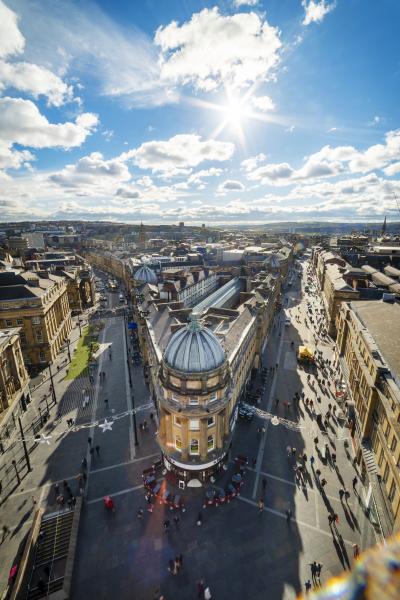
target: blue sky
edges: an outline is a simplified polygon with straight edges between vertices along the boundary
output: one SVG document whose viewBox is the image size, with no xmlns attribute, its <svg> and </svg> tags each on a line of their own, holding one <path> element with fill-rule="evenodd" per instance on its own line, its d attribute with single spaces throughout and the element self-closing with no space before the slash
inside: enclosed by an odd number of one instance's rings
<svg viewBox="0 0 400 600">
<path fill-rule="evenodd" d="M 399 219 L 395 196 L 400 197 L 400 56 L 397 26 L 400 20 L 400 3 L 396 0 L 227 0 L 223 2 L 160 0 L 85 2 L 38 0 L 0 0 L 0 220 L 81 219 L 135 222 L 255 223 L 285 220 L 352 221 Z"/>
</svg>

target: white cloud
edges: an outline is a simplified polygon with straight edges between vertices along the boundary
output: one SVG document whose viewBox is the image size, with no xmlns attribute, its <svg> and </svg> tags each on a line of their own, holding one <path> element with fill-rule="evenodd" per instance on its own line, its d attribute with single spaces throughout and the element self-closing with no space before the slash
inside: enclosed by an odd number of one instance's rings
<svg viewBox="0 0 400 600">
<path fill-rule="evenodd" d="M 385 174 L 388 176 L 392 176 L 397 174 L 400 173 L 400 162 L 396 162 L 392 164 L 384 169 Z"/>
<path fill-rule="evenodd" d="M 23 52 L 25 44 L 25 40 L 18 27 L 18 20 L 17 15 L 0 0 L 0 57 L 5 57 Z"/>
<path fill-rule="evenodd" d="M 233 5 L 235 8 L 239 8 L 243 6 L 248 6 L 253 7 L 258 5 L 259 0 L 233 0 Z"/>
<path fill-rule="evenodd" d="M 246 159 L 241 162 L 241 167 L 247 172 L 253 171 L 257 166 L 259 163 L 264 162 L 267 158 L 266 154 L 260 153 L 259 154 L 253 157 Z"/>
<path fill-rule="evenodd" d="M 268 96 L 261 96 L 257 97 L 253 96 L 251 98 L 251 102 L 254 107 L 255 108 L 263 112 L 271 111 L 275 109 L 275 105 L 271 98 Z"/>
<path fill-rule="evenodd" d="M 278 29 L 270 26 L 266 20 L 254 13 L 240 13 L 229 16 L 221 15 L 217 7 L 192 14 L 191 20 L 180 25 L 174 21 L 168 25 L 157 30 L 154 41 L 161 48 L 161 75 L 164 81 L 183 85 L 191 84 L 199 90 L 208 91 L 219 88 L 223 84 L 239 88 L 257 81 L 264 81 L 273 77 L 274 70 L 279 61 L 279 50 L 281 46 Z"/>
<path fill-rule="evenodd" d="M 0 91 L 9 88 L 13 88 L 19 91 L 30 94 L 35 98 L 42 95 L 47 97 L 49 105 L 60 106 L 73 98 L 73 90 L 72 86 L 68 86 L 56 75 L 46 68 L 26 62 L 8 63 L 0 61 Z"/>
<path fill-rule="evenodd" d="M 98 152 L 94 152 L 89 155 L 81 158 L 76 164 L 68 165 L 62 170 L 49 176 L 49 180 L 59 186 L 69 188 L 76 188 L 99 187 L 103 190 L 106 185 L 114 186 L 120 182 L 128 181 L 131 177 L 128 167 L 123 160 L 117 158 L 109 160 L 105 160 L 102 154 Z"/>
<path fill-rule="evenodd" d="M 368 126 L 371 127 L 375 126 L 381 123 L 382 120 L 380 116 L 376 115 L 375 115 L 372 120 L 367 123 Z"/>
<path fill-rule="evenodd" d="M 327 133 L 331 133 L 337 131 L 337 127 L 332 127 L 328 129 L 327 132 Z"/>
<path fill-rule="evenodd" d="M 235 148 L 232 143 L 213 140 L 213 139 L 202 141 L 200 136 L 192 134 L 179 134 L 165 141 L 152 141 L 143 143 L 140 147 L 128 153 L 133 159 L 135 164 L 142 169 L 151 169 L 155 171 L 167 172 L 190 167 L 195 167 L 205 161 L 216 161 L 220 162 L 228 160 L 232 157 Z"/>
<path fill-rule="evenodd" d="M 201 170 L 191 174 L 188 179 L 188 184 L 196 184 L 196 185 L 200 184 L 202 179 L 204 178 L 211 177 L 216 177 L 220 176 L 223 171 L 222 169 L 213 167 L 207 170 Z"/>
<path fill-rule="evenodd" d="M 295 127 L 296 126 L 293 125 L 289 126 L 289 127 L 285 129 L 285 133 L 289 133 L 292 134 L 295 129 Z"/>
<path fill-rule="evenodd" d="M 336 6 L 336 2 L 329 3 L 325 0 L 303 0 L 302 5 L 305 11 L 305 13 L 303 21 L 303 25 L 307 26 L 314 22 L 318 23 L 322 22 L 326 15 L 333 10 Z"/>
<path fill-rule="evenodd" d="M 0 98 L 0 141 L 8 145 L 17 144 L 33 148 L 61 147 L 65 149 L 81 145 L 96 126 L 98 121 L 97 116 L 91 113 L 83 113 L 77 117 L 75 123 L 71 122 L 52 124 L 39 111 L 37 107 L 32 101 L 19 98 Z"/>
<path fill-rule="evenodd" d="M 0 61 L 0 91 L 10 88 L 30 94 L 36 98 L 42 95 L 48 98 L 48 105 L 59 106 L 73 99 L 73 89 L 62 81 L 63 80 L 46 67 L 24 61 L 18 62 L 8 62 L 11 57 L 22 52 L 25 47 L 25 39 L 18 27 L 16 14 L 3 4 L 0 0 L 0 57 L 4 59 Z"/>
<path fill-rule="evenodd" d="M 226 180 L 218 186 L 218 193 L 224 193 L 232 191 L 240 191 L 244 190 L 244 186 L 240 181 L 234 180 Z"/>
</svg>

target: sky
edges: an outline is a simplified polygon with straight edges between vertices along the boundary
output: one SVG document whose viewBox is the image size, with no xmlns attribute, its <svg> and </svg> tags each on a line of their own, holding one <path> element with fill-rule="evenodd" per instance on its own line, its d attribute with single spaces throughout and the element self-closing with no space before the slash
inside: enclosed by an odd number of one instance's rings
<svg viewBox="0 0 400 600">
<path fill-rule="evenodd" d="M 134 223 L 245 224 L 284 221 L 365 221 L 400 220 L 400 38 L 398 31 L 400 4 L 397 0 L 233 0 L 220 1 L 180 0 L 105 0 L 96 2 L 67 0 L 0 0 L 0 221 L 84 219 Z"/>
</svg>

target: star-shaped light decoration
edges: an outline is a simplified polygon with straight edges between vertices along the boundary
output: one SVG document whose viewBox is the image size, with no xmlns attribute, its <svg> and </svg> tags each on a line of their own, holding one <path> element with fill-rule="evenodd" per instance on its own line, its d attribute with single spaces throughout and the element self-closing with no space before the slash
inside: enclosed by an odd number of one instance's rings
<svg viewBox="0 0 400 600">
<path fill-rule="evenodd" d="M 52 439 L 52 435 L 46 435 L 42 433 L 41 435 L 40 433 L 40 437 L 34 439 L 38 442 L 41 444 L 45 444 L 50 445 L 50 440 Z"/>
<path fill-rule="evenodd" d="M 107 419 L 105 419 L 104 423 L 99 424 L 99 428 L 103 430 L 102 431 L 103 433 L 108 430 L 110 430 L 111 432 L 113 423 L 112 421 L 107 421 Z"/>
</svg>

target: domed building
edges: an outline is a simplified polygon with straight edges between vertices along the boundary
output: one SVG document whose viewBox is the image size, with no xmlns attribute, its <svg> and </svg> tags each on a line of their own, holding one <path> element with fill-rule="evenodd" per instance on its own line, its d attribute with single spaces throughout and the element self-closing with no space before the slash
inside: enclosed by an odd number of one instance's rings
<svg viewBox="0 0 400 600">
<path fill-rule="evenodd" d="M 155 272 L 146 265 L 143 265 L 135 272 L 133 278 L 136 283 L 140 285 L 145 283 L 152 284 L 157 284 L 157 276 Z"/>
<path fill-rule="evenodd" d="M 160 367 L 159 428 L 158 439 L 167 469 L 175 471 L 179 478 L 186 481 L 195 480 L 205 481 L 219 468 L 227 453 L 229 444 L 230 420 L 229 408 L 230 394 L 230 370 L 224 349 L 215 334 L 195 320 L 191 320 L 190 324 L 174 332 L 165 349 Z"/>
</svg>

